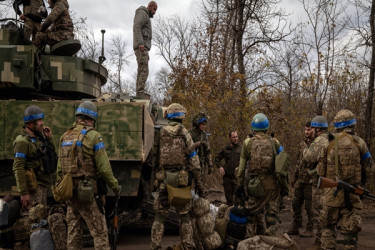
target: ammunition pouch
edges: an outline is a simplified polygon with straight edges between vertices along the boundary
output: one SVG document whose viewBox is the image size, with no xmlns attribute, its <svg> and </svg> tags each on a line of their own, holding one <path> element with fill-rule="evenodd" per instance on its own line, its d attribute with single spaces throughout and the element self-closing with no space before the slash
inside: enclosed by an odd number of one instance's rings
<svg viewBox="0 0 375 250">
<path fill-rule="evenodd" d="M 182 209 L 192 200 L 191 187 L 189 186 L 178 188 L 179 187 L 174 187 L 168 184 L 166 184 L 168 195 L 168 200 L 171 206 L 172 206 L 178 209 Z"/>
<path fill-rule="evenodd" d="M 67 173 L 60 179 L 51 187 L 54 198 L 57 202 L 64 202 L 72 198 L 73 194 L 73 181 L 72 177 L 70 173 Z"/>
<path fill-rule="evenodd" d="M 28 188 L 29 193 L 33 193 L 36 192 L 38 185 L 36 178 L 36 176 L 34 171 L 31 167 L 30 169 L 26 169 L 25 172 L 26 183 Z"/>
<path fill-rule="evenodd" d="M 88 203 L 93 201 L 94 197 L 94 188 L 93 179 L 80 179 L 79 182 L 77 192 L 77 198 L 79 202 L 84 203 Z"/>
<path fill-rule="evenodd" d="M 260 176 L 250 176 L 247 186 L 248 195 L 252 197 L 259 198 L 264 197 L 266 194 L 265 190 L 262 183 L 262 178 L 261 180 Z"/>
<path fill-rule="evenodd" d="M 173 187 L 185 187 L 189 185 L 189 178 L 189 171 L 186 170 L 185 167 L 178 167 L 180 168 L 166 169 L 165 170 L 165 177 L 164 182 L 167 184 L 172 186 Z"/>
</svg>

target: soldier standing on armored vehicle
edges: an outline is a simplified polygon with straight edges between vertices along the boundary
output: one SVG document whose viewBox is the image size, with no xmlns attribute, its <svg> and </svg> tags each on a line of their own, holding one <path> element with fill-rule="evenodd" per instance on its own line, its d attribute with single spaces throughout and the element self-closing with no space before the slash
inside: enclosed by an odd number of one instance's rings
<svg viewBox="0 0 375 250">
<path fill-rule="evenodd" d="M 98 116 L 96 105 L 89 101 L 83 101 L 76 110 L 76 121 L 71 128 L 66 131 L 60 138 L 59 157 L 57 172 L 57 178 L 61 179 L 65 174 L 70 173 L 73 178 L 73 196 L 68 202 L 66 218 L 68 229 L 67 249 L 82 249 L 82 223 L 85 221 L 94 240 L 94 245 L 95 249 L 110 249 L 108 235 L 107 225 L 103 206 L 97 204 L 98 200 L 95 200 L 93 196 L 97 194 L 97 180 L 100 176 L 113 191 L 118 197 L 121 188 L 114 177 L 101 135 L 93 129 Z"/>
<path fill-rule="evenodd" d="M 230 131 L 229 133 L 230 143 L 221 150 L 215 159 L 215 164 L 219 169 L 220 173 L 223 177 L 223 181 L 225 196 L 227 201 L 227 205 L 231 206 L 234 204 L 235 188 L 235 180 L 234 173 L 235 175 L 235 170 L 239 165 L 240 157 L 242 146 L 238 142 L 238 136 L 237 131 Z M 224 167 L 220 166 L 222 159 L 225 159 L 225 163 Z"/>
<path fill-rule="evenodd" d="M 207 123 L 207 116 L 203 113 L 199 112 L 193 119 L 192 124 L 193 128 L 189 131 L 193 140 L 195 147 L 195 149 L 198 155 L 200 163 L 202 183 L 206 183 L 206 176 L 211 174 L 213 170 L 213 166 L 211 153 L 210 146 L 208 139 L 209 135 L 205 131 L 205 127 Z"/>
<path fill-rule="evenodd" d="M 300 143 L 299 151 L 297 156 L 298 162 L 296 168 L 292 185 L 295 189 L 292 203 L 293 211 L 293 221 L 291 227 L 288 232 L 288 234 L 293 235 L 299 235 L 299 228 L 302 224 L 302 207 L 305 203 L 305 208 L 308 219 L 305 232 L 304 231 L 303 236 L 308 237 L 313 237 L 313 221 L 312 198 L 312 183 L 311 178 L 308 172 L 310 169 L 306 163 L 303 158 L 304 153 L 307 151 L 309 146 L 314 138 L 314 131 L 311 126 L 311 122 L 310 121 L 306 123 L 304 131 L 305 136 L 304 140 Z"/>
<path fill-rule="evenodd" d="M 51 181 L 51 172 L 48 171 L 56 166 L 47 166 L 47 163 L 43 159 L 43 147 L 47 147 L 54 151 L 55 147 L 52 138 L 52 132 L 50 128 L 45 126 L 43 122 L 44 114 L 40 107 L 32 105 L 26 108 L 24 112 L 24 125 L 19 136 L 17 136 L 13 144 L 14 148 L 14 155 L 13 170 L 17 184 L 17 188 L 21 195 L 21 201 L 23 209 L 27 209 L 35 202 L 39 202 L 46 206 L 47 204 L 47 186 L 49 186 Z"/>
<path fill-rule="evenodd" d="M 157 10 L 157 3 L 154 1 L 150 1 L 147 7 L 142 6 L 137 9 L 135 13 L 134 21 L 133 26 L 133 47 L 137 60 L 138 67 L 136 85 L 136 95 L 142 97 L 145 93 L 145 84 L 148 77 L 149 71 L 148 66 L 149 56 L 149 52 L 151 48 L 152 30 L 151 22 L 150 18 L 153 18 Z"/>
<path fill-rule="evenodd" d="M 43 19 L 47 17 L 47 10 L 45 6 L 44 0 L 14 0 L 13 7 L 16 12 L 16 14 L 20 16 L 20 19 L 24 21 L 25 35 L 25 39 L 30 40 L 30 38 L 35 39 L 36 34 L 40 29 L 41 23 Z M 23 4 L 23 13 L 20 11 L 19 6 Z"/>
<path fill-rule="evenodd" d="M 371 166 L 372 160 L 368 149 L 363 139 L 355 135 L 354 128 L 357 123 L 353 113 L 348 110 L 340 110 L 334 118 L 334 126 L 336 130 L 333 141 L 332 139 L 329 145 L 322 150 L 320 156 L 317 171 L 318 175 L 337 181 L 338 180 L 344 181 L 356 187 L 360 185 L 364 186 L 366 182 L 366 172 Z M 345 249 L 357 249 L 358 234 L 361 230 L 361 219 L 360 212 L 363 208 L 360 196 L 352 193 L 347 190 L 332 188 L 325 188 L 323 196 L 323 207 L 321 215 L 322 228 L 321 241 L 323 249 L 335 249 L 336 245 L 336 234 L 335 229 L 339 224 L 341 232 L 344 237 L 344 245 Z"/>
<path fill-rule="evenodd" d="M 67 0 L 48 0 L 49 5 L 52 9 L 51 13 L 49 14 L 41 26 L 39 31 L 36 35 L 36 37 L 33 42 L 39 48 L 42 52 L 46 44 L 53 46 L 55 44 L 61 41 L 74 39 L 73 28 L 73 23 L 69 13 L 69 5 Z"/>
<path fill-rule="evenodd" d="M 284 149 L 276 138 L 270 136 L 266 133 L 269 127 L 269 122 L 267 117 L 263 113 L 259 113 L 254 116 L 251 124 L 254 136 L 246 139 L 242 147 L 240 159 L 239 169 L 236 175 L 238 185 L 237 192 L 237 198 L 242 198 L 245 194 L 246 198 L 243 206 L 248 210 L 248 214 L 246 228 L 246 238 L 252 237 L 256 235 L 257 223 L 257 219 L 264 210 L 265 212 L 266 231 L 265 234 L 274 236 L 277 232 L 277 228 L 276 224 L 279 207 L 279 203 L 280 189 L 277 183 L 275 168 L 275 153 L 279 153 Z"/>
<path fill-rule="evenodd" d="M 316 169 L 321 151 L 328 147 L 329 142 L 328 123 L 325 117 L 320 115 L 313 118 L 311 122 L 311 127 L 313 128 L 315 137 L 313 141 L 310 145 L 308 149 L 303 156 L 303 161 L 305 161 L 309 169 L 310 169 L 308 173 L 310 175 L 312 182 L 312 204 L 313 208 L 314 224 L 316 225 L 317 231 L 315 235 L 315 247 L 320 247 L 321 243 L 321 223 L 320 216 L 322 212 L 322 206 L 323 190 L 317 188 L 317 182 L 318 178 Z"/>
<path fill-rule="evenodd" d="M 189 133 L 182 124 L 182 120 L 185 118 L 186 110 L 183 106 L 177 103 L 173 103 L 167 108 L 166 117 L 169 121 L 167 125 L 161 128 L 160 134 L 159 151 L 159 168 L 156 173 L 156 178 L 155 185 L 157 188 L 157 192 L 154 203 L 155 217 L 152 227 L 151 235 L 152 249 L 161 249 L 161 243 L 164 232 L 165 217 L 167 214 L 170 206 L 175 207 L 180 219 L 180 229 L 182 249 L 195 249 L 195 244 L 193 238 L 193 231 L 191 219 L 189 214 L 192 204 L 191 187 L 191 181 L 189 177 L 192 175 L 195 183 L 195 188 L 199 196 L 203 196 L 203 191 L 200 174 L 201 175 L 199 163 L 199 159 L 195 150 L 193 142 Z M 180 197 L 182 193 L 185 193 L 185 198 Z"/>
</svg>

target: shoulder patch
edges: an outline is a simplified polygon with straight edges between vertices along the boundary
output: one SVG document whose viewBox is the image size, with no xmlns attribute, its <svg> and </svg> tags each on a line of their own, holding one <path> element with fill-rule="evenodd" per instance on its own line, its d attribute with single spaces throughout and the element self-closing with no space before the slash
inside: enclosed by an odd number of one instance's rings
<svg viewBox="0 0 375 250">
<path fill-rule="evenodd" d="M 101 143 L 103 141 L 102 137 L 99 137 L 98 139 Z"/>
</svg>

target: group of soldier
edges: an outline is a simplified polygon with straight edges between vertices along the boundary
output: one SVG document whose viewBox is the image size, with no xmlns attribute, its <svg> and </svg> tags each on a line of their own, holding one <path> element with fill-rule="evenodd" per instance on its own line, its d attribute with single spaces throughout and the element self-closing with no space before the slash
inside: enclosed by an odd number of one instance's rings
<svg viewBox="0 0 375 250">
<path fill-rule="evenodd" d="M 55 150 L 51 129 L 43 124 L 44 113 L 40 107 L 33 105 L 26 108 L 24 112 L 24 124 L 19 134 L 14 141 L 14 155 L 13 170 L 22 206 L 22 216 L 27 217 L 31 207 L 40 204 L 47 210 L 47 189 L 51 184 L 53 172 L 57 174 L 57 181 L 61 180 L 66 174 L 70 174 L 72 178 L 72 185 L 73 191 L 72 196 L 67 202 L 66 212 L 67 232 L 67 237 L 53 237 L 55 244 L 55 249 L 82 249 L 82 233 L 84 220 L 94 240 L 95 249 L 110 249 L 105 215 L 93 197 L 98 193 L 99 181 L 103 182 L 112 189 L 115 194 L 119 195 L 121 188 L 114 177 L 101 135 L 94 128 L 98 117 L 96 104 L 86 100 L 80 104 L 75 113 L 76 119 L 72 126 L 60 138 L 58 162 L 47 161 L 46 152 Z M 79 186 L 86 183 L 86 190 L 91 187 L 91 193 L 82 198 L 77 193 Z M 58 233 L 63 235 L 62 231 Z"/>
<path fill-rule="evenodd" d="M 69 13 L 69 5 L 67 0 L 47 0 L 52 13 L 48 14 L 44 1 L 45 0 L 15 0 L 13 4 L 14 9 L 20 17 L 20 19 L 24 21 L 25 37 L 26 41 L 32 39 L 33 44 L 41 51 L 43 51 L 46 44 L 51 46 L 63 40 L 70 40 L 74 38 L 73 29 L 73 23 Z M 22 13 L 19 7 L 21 5 L 23 5 L 23 11 Z"/>
<path fill-rule="evenodd" d="M 302 237 L 315 237 L 315 244 L 314 249 L 336 249 L 336 228 L 340 229 L 344 239 L 343 243 L 346 249 L 357 249 L 358 234 L 361 228 L 361 222 L 360 211 L 362 207 L 361 197 L 346 190 L 339 190 L 332 188 L 318 189 L 318 183 L 319 177 L 325 177 L 335 181 L 340 180 L 344 181 L 355 187 L 366 185 L 366 173 L 372 165 L 371 156 L 364 140 L 355 134 L 354 128 L 357 122 L 353 113 L 348 110 L 340 110 L 334 118 L 334 134 L 328 133 L 328 122 L 324 116 L 317 116 L 305 124 L 305 138 L 301 144 L 296 171 L 291 186 L 295 189 L 292 205 L 294 214 L 291 227 L 287 233 L 297 236 L 302 225 L 302 214 L 301 207 L 305 204 L 307 223 L 305 231 L 301 233 Z M 221 150 L 214 160 L 223 178 L 224 191 L 228 205 L 242 205 L 247 211 L 246 234 L 245 239 L 261 234 L 270 235 L 278 235 L 277 221 L 283 194 L 278 180 L 275 173 L 275 157 L 284 150 L 277 139 L 267 134 L 269 126 L 269 120 L 263 113 L 257 113 L 251 123 L 252 134 L 244 141 L 243 145 L 239 145 L 237 131 L 229 132 L 230 143 Z M 183 128 L 182 121 L 185 116 L 186 111 L 180 104 L 173 104 L 167 109 L 169 124 L 164 128 L 164 132 L 172 129 L 181 133 L 167 132 L 168 136 L 175 137 L 184 135 L 185 147 L 172 147 L 177 151 L 185 152 L 186 161 L 176 164 L 182 166 L 186 164 L 195 170 L 200 168 L 200 173 L 203 180 L 212 172 L 213 168 L 207 134 L 204 130 L 208 118 L 200 112 L 193 120 L 193 128 L 189 133 Z M 186 230 L 181 230 L 182 245 L 187 249 L 192 249 L 190 226 L 188 220 L 189 216 L 187 206 L 183 212 L 179 211 Z M 157 227 L 153 227 L 152 234 L 152 249 L 160 249 L 161 237 L 164 231 Z M 198 193 L 204 196 L 204 186 L 199 181 L 199 174 L 193 174 L 197 180 Z M 225 159 L 225 165 L 221 166 L 221 159 Z M 161 221 L 155 218 L 154 226 Z M 164 192 L 163 187 L 159 187 L 158 192 Z M 317 229 L 314 234 L 314 224 Z"/>
</svg>

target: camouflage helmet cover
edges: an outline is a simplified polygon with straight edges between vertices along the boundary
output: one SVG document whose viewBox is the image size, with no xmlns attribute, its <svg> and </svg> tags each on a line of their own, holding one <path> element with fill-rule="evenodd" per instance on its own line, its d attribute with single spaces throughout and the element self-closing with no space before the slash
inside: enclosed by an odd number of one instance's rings
<svg viewBox="0 0 375 250">
<path fill-rule="evenodd" d="M 172 120 L 173 119 L 181 119 L 181 120 L 185 118 L 185 114 L 187 113 L 186 109 L 180 104 L 176 103 L 173 103 L 169 105 L 166 111 L 166 117 L 164 118 Z"/>
<path fill-rule="evenodd" d="M 44 117 L 44 114 L 41 108 L 37 106 L 33 105 L 31 105 L 26 108 L 24 112 L 24 123 L 27 123 L 41 119 L 45 118 Z"/>
<path fill-rule="evenodd" d="M 314 128 L 328 128 L 328 124 L 327 120 L 324 116 L 318 115 L 320 116 L 316 116 L 312 119 L 311 123 L 311 127 Z"/>
<path fill-rule="evenodd" d="M 349 110 L 343 109 L 338 112 L 334 118 L 334 126 L 336 129 L 348 127 L 357 124 L 356 119 L 353 113 Z"/>
<path fill-rule="evenodd" d="M 269 121 L 267 117 L 263 113 L 259 113 L 255 115 L 252 120 L 251 125 L 253 131 L 260 131 L 267 130 L 269 127 Z"/>
<path fill-rule="evenodd" d="M 93 102 L 89 101 L 85 101 L 81 103 L 77 109 L 75 115 L 83 115 L 87 116 L 91 118 L 95 121 L 96 121 L 98 117 L 97 108 L 95 104 Z"/>
</svg>

